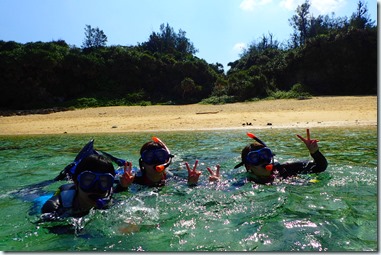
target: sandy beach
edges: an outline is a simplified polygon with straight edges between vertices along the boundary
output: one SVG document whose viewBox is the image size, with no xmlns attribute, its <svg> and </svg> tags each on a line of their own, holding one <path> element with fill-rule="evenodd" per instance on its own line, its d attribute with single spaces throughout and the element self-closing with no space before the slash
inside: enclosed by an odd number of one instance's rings
<svg viewBox="0 0 381 255">
<path fill-rule="evenodd" d="M 200 130 L 237 129 L 293 128 L 348 126 L 377 126 L 377 96 L 344 96 L 342 97 L 313 97 L 312 99 L 300 100 L 295 99 L 267 100 L 219 105 L 203 105 L 199 104 L 185 105 L 128 106 L 104 107 L 84 109 L 46 114 L 35 114 L 29 115 L 0 117 L 0 135 L 56 134 L 105 133 L 130 132 Z"/>
</svg>

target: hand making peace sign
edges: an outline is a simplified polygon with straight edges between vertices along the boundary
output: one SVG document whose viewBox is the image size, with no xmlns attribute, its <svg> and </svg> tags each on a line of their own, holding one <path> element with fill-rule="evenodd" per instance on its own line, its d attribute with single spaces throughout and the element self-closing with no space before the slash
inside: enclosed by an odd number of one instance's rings
<svg viewBox="0 0 381 255">
<path fill-rule="evenodd" d="M 311 154 L 312 154 L 319 150 L 318 146 L 317 142 L 319 142 L 320 141 L 315 139 L 311 140 L 310 137 L 310 133 L 309 129 L 306 129 L 307 134 L 307 138 L 306 139 L 297 134 L 298 139 L 299 138 L 304 142 Z"/>
<path fill-rule="evenodd" d="M 188 171 L 188 185 L 193 185 L 197 184 L 199 177 L 201 174 L 201 172 L 197 170 L 198 160 L 196 160 L 194 165 L 193 169 L 191 169 L 188 163 L 189 162 L 185 162 L 186 167 Z"/>
<path fill-rule="evenodd" d="M 122 187 L 126 188 L 133 183 L 134 177 L 135 177 L 132 173 L 132 163 L 126 161 L 124 167 L 124 172 L 122 176 L 120 178 L 120 183 Z"/>
<path fill-rule="evenodd" d="M 216 173 L 214 173 L 208 166 L 207 169 L 208 170 L 210 174 L 209 179 L 210 182 L 220 181 L 220 165 L 217 164 L 216 167 Z"/>
</svg>

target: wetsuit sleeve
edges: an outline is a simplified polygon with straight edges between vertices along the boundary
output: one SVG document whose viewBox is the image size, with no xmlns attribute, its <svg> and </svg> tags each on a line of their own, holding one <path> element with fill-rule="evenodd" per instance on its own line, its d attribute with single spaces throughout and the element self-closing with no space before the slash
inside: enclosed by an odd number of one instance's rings
<svg viewBox="0 0 381 255">
<path fill-rule="evenodd" d="M 316 173 L 325 171 L 328 165 L 328 163 L 324 155 L 323 155 L 319 150 L 314 153 L 310 155 L 314 158 L 314 166 L 311 166 L 311 169 L 313 173 Z"/>
<path fill-rule="evenodd" d="M 60 202 L 59 197 L 58 195 L 54 195 L 49 200 L 48 199 L 42 207 L 41 212 L 44 213 L 52 213 L 57 211 L 60 206 Z"/>
<path fill-rule="evenodd" d="M 319 150 L 312 154 L 311 155 L 314 161 L 302 161 L 289 163 L 281 164 L 278 169 L 279 173 L 282 177 L 286 177 L 295 175 L 300 174 L 317 173 L 325 171 L 328 165 L 328 163 L 324 155 L 323 155 Z"/>
</svg>

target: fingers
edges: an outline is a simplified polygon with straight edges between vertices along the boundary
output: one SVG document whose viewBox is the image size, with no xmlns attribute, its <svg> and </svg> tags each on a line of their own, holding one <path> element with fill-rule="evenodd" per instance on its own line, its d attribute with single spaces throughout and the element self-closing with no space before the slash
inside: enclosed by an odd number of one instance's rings
<svg viewBox="0 0 381 255">
<path fill-rule="evenodd" d="M 190 168 L 188 162 L 185 162 L 185 165 L 188 171 L 188 175 L 189 174 L 191 173 L 191 169 Z"/>
<path fill-rule="evenodd" d="M 194 166 L 192 170 L 191 169 L 188 162 L 185 162 L 185 165 L 187 169 L 189 174 L 192 172 L 196 172 L 198 163 L 200 161 L 196 160 Z"/>
<path fill-rule="evenodd" d="M 135 176 L 134 175 L 132 172 L 132 163 L 126 161 L 124 167 L 124 172 L 120 179 L 120 182 L 121 186 L 126 188 L 127 187 L 133 182 Z"/>
<path fill-rule="evenodd" d="M 126 161 L 124 167 L 124 173 L 126 174 L 130 174 L 131 176 L 132 172 L 132 164 L 133 163 Z"/>
<path fill-rule="evenodd" d="M 308 129 L 306 129 L 306 133 L 307 135 L 306 139 L 299 135 L 296 136 L 300 139 L 304 142 L 311 141 L 310 134 L 310 130 Z"/>
<path fill-rule="evenodd" d="M 218 163 L 216 166 L 216 176 L 219 176 L 220 170 L 220 166 Z"/>
<path fill-rule="evenodd" d="M 197 167 L 199 161 L 197 160 L 196 159 L 193 169 L 193 171 L 196 171 Z"/>
<path fill-rule="evenodd" d="M 302 137 L 303 136 L 298 135 L 296 136 L 304 142 L 308 141 Z"/>
<path fill-rule="evenodd" d="M 214 176 L 219 177 L 220 175 L 220 165 L 217 164 L 216 167 L 216 173 L 213 172 L 213 170 L 211 170 L 208 166 L 207 169 L 211 176 Z"/>
</svg>

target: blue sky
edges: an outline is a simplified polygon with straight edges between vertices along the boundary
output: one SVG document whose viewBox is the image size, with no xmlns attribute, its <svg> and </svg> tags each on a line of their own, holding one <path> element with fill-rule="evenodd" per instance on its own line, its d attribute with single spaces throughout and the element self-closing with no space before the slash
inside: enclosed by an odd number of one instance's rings
<svg viewBox="0 0 381 255">
<path fill-rule="evenodd" d="M 304 2 L 304 0 L 106 0 L 0 0 L 0 40 L 17 42 L 22 43 L 40 41 L 45 42 L 62 39 L 71 45 L 81 47 L 84 37 L 84 29 L 86 24 L 96 27 L 104 31 L 108 39 L 107 45 L 135 45 L 147 41 L 149 36 L 153 32 L 159 32 L 160 23 L 168 23 L 177 33 L 180 29 L 186 32 L 186 35 L 198 50 L 197 56 L 204 59 L 209 63 L 221 63 L 227 71 L 227 63 L 237 60 L 244 47 L 263 36 L 271 33 L 277 42 L 284 42 L 289 39 L 292 32 L 288 19 L 295 14 L 296 7 Z M 314 16 L 335 13 L 335 17 L 350 17 L 357 7 L 358 0 L 310 0 L 311 6 L 311 11 Z M 372 20 L 377 21 L 377 0 L 367 0 L 367 6 Z"/>
</svg>

